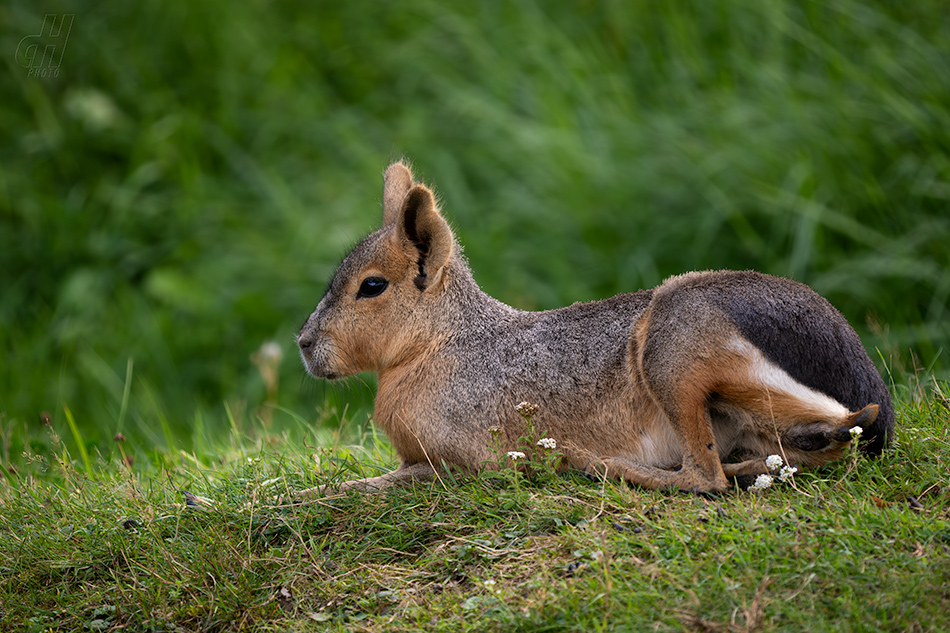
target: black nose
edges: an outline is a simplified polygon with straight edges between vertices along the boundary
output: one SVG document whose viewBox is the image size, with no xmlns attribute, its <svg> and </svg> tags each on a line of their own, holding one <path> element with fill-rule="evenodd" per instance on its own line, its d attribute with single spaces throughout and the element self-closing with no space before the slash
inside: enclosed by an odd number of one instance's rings
<svg viewBox="0 0 950 633">
<path fill-rule="evenodd" d="M 298 344 L 301 350 L 306 350 L 313 345 L 313 340 L 308 336 L 302 336 L 298 338 Z"/>
</svg>

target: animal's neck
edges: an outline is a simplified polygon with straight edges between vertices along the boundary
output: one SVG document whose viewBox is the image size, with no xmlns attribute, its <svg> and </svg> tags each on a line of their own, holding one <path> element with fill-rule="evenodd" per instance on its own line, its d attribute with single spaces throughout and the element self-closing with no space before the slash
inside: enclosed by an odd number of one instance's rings
<svg viewBox="0 0 950 633">
<path fill-rule="evenodd" d="M 473 322 L 482 320 L 496 322 L 500 320 L 507 320 L 521 312 L 496 299 L 483 291 L 476 282 L 470 269 L 463 258 L 455 257 L 446 271 L 446 282 L 445 291 L 443 295 L 445 314 L 451 317 L 452 326 L 469 328 Z"/>
</svg>

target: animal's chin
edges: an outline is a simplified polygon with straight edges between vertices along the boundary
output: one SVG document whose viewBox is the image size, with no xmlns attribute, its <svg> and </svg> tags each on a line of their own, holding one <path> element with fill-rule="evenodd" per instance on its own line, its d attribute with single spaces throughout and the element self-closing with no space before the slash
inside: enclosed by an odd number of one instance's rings
<svg viewBox="0 0 950 633">
<path fill-rule="evenodd" d="M 308 373 L 312 376 L 319 379 L 333 380 L 337 380 L 343 377 L 341 374 L 325 369 L 307 366 L 306 368 Z"/>
<path fill-rule="evenodd" d="M 332 370 L 326 367 L 314 366 L 305 362 L 305 367 L 308 373 L 315 378 L 329 380 L 333 381 L 342 379 L 346 377 L 346 375 L 337 371 Z"/>
<path fill-rule="evenodd" d="M 341 377 L 341 375 L 324 367 L 316 366 L 304 358 L 303 362 L 306 372 L 315 378 L 331 380 L 335 380 Z"/>
<path fill-rule="evenodd" d="M 331 355 L 323 353 L 301 353 L 301 359 L 306 370 L 310 375 L 316 378 L 334 381 L 343 379 L 356 373 L 347 367 L 341 367 L 339 363 L 334 363 Z"/>
</svg>

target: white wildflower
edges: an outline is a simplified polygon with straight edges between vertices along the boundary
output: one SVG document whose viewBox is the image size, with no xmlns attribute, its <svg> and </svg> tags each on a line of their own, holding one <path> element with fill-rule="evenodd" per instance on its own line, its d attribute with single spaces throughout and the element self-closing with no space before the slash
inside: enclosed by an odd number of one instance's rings
<svg viewBox="0 0 950 633">
<path fill-rule="evenodd" d="M 547 449 L 552 450 L 556 448 L 557 444 L 555 438 L 542 438 L 538 440 L 537 445 Z"/>
<path fill-rule="evenodd" d="M 262 344 L 258 351 L 261 361 L 271 364 L 279 364 L 282 359 L 282 351 L 281 347 L 278 343 L 271 341 Z"/>
<path fill-rule="evenodd" d="M 766 467 L 770 470 L 774 470 L 778 469 L 783 466 L 783 460 L 781 456 L 776 454 L 774 454 L 767 457 L 765 461 Z"/>
<path fill-rule="evenodd" d="M 540 410 L 540 406 L 536 404 L 528 403 L 527 401 L 523 401 L 515 407 L 518 413 L 527 418 L 533 417 Z"/>
<path fill-rule="evenodd" d="M 852 440 L 856 440 L 860 437 L 863 432 L 863 428 L 860 426 L 854 426 L 849 430 Z"/>
<path fill-rule="evenodd" d="M 525 453 L 518 451 L 511 451 L 506 454 L 512 461 L 516 461 L 522 459 L 526 457 Z"/>
<path fill-rule="evenodd" d="M 798 472 L 798 468 L 793 466 L 783 466 L 778 477 L 781 482 L 785 482 L 794 475 L 794 473 Z"/>
<path fill-rule="evenodd" d="M 747 490 L 751 492 L 756 492 L 765 490 L 771 486 L 773 482 L 772 476 L 767 474 L 762 474 L 757 477 L 755 481 Z"/>
</svg>

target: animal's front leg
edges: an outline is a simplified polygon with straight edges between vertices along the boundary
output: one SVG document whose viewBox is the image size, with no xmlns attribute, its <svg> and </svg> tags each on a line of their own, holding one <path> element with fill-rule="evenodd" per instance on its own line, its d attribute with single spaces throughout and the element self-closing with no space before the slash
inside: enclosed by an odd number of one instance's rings
<svg viewBox="0 0 950 633">
<path fill-rule="evenodd" d="M 610 457 L 602 460 L 600 467 L 594 467 L 588 466 L 587 471 L 595 470 L 598 474 L 615 479 L 622 479 L 630 483 L 644 488 L 658 490 L 673 490 L 677 489 L 699 494 L 711 494 L 720 493 L 726 490 L 727 486 L 717 478 L 705 476 L 698 468 L 680 468 L 676 470 L 667 470 L 642 464 L 626 457 Z"/>
<path fill-rule="evenodd" d="M 378 492 L 390 487 L 410 484 L 417 481 L 427 481 L 435 477 L 435 470 L 427 463 L 408 464 L 404 463 L 394 471 L 380 476 L 355 480 L 347 481 L 340 484 L 319 486 L 297 492 L 294 496 L 297 501 L 319 498 L 332 494 L 344 493 L 350 490 L 358 490 L 364 492 Z"/>
</svg>

